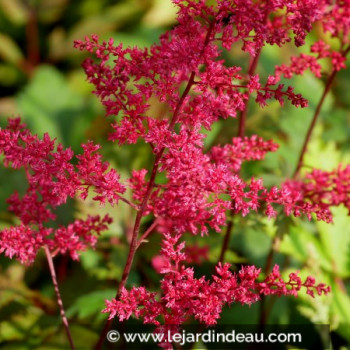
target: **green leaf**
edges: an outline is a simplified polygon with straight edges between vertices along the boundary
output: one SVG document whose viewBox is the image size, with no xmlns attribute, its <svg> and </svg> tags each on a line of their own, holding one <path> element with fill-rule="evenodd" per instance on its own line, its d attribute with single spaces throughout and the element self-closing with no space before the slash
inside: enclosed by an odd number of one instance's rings
<svg viewBox="0 0 350 350">
<path fill-rule="evenodd" d="M 37 6 L 37 8 L 38 16 L 41 22 L 47 23 L 51 23 L 60 19 L 62 14 L 65 9 L 67 5 L 67 0 L 40 0 L 39 6 Z"/>
<path fill-rule="evenodd" d="M 19 112 L 23 120 L 28 123 L 32 131 L 41 135 L 46 132 L 52 137 L 56 137 L 59 142 L 77 149 L 84 138 L 83 130 L 88 128 L 94 113 L 85 105 L 82 96 L 71 90 L 65 77 L 56 69 L 50 66 L 40 66 L 36 71 L 30 82 L 17 97 L 17 103 Z M 76 132 L 79 128 L 79 133 Z"/>
<path fill-rule="evenodd" d="M 17 65 L 23 60 L 23 55 L 19 47 L 15 41 L 10 37 L 4 34 L 0 34 L 0 58 L 7 62 Z"/>
<path fill-rule="evenodd" d="M 101 312 L 102 309 L 104 308 L 105 300 L 114 298 L 116 294 L 116 289 L 106 289 L 108 290 L 96 291 L 92 292 L 84 295 L 80 297 L 75 301 L 74 305 L 67 310 L 67 316 L 70 317 L 74 315 L 78 315 L 81 319 L 82 318 L 88 317 Z"/>
<path fill-rule="evenodd" d="M 173 24 L 175 21 L 177 9 L 174 5 L 170 0 L 155 0 L 153 6 L 143 19 L 143 21 L 147 26 L 156 27 L 164 26 Z"/>
<path fill-rule="evenodd" d="M 350 323 L 350 299 L 348 295 L 342 290 L 341 290 L 337 284 L 333 282 L 332 285 L 332 291 L 330 295 L 332 299 L 331 311 L 333 320 L 333 328 L 337 329 L 340 334 L 350 342 L 350 335 L 349 331 Z"/>
<path fill-rule="evenodd" d="M 280 246 L 280 252 L 291 256 L 301 262 L 311 261 L 319 265 L 326 270 L 331 271 L 332 269 L 332 265 L 328 258 L 323 246 L 314 234 L 305 230 L 300 224 L 298 227 L 290 226 L 289 234 L 285 235 L 284 236 Z"/>
<path fill-rule="evenodd" d="M 327 255 L 330 264 L 331 264 L 333 273 L 341 278 L 350 277 L 350 262 L 349 258 L 350 254 L 350 235 L 349 231 L 350 223 L 350 218 L 348 215 L 348 210 L 343 207 L 334 207 L 332 209 L 334 224 L 328 224 L 321 221 L 316 223 L 319 231 L 322 246 Z"/>
<path fill-rule="evenodd" d="M 68 37 L 68 42 L 71 43 L 77 39 L 83 39 L 87 35 L 95 34 L 100 35 L 105 35 L 110 36 L 115 29 L 118 28 L 128 21 L 139 12 L 142 13 L 142 8 L 138 2 L 134 1 L 133 0 L 134 6 L 129 6 L 131 4 L 121 3 L 105 8 L 105 11 L 99 13 L 93 12 L 91 14 L 91 8 L 83 11 L 89 11 L 90 15 L 85 17 L 80 21 L 75 24 L 71 30 Z"/>
<path fill-rule="evenodd" d="M 0 8 L 3 13 L 6 17 L 8 19 L 13 23 L 17 25 L 21 25 L 25 23 L 27 21 L 28 17 L 28 11 L 25 6 L 23 2 L 19 0 L 10 0 L 12 1 L 4 0 L 0 0 Z"/>
</svg>

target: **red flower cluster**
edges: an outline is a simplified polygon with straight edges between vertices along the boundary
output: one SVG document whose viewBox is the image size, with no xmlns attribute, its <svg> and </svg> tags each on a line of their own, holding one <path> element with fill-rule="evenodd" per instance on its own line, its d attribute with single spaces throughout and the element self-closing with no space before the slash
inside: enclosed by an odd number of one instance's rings
<svg viewBox="0 0 350 350">
<path fill-rule="evenodd" d="M 276 66 L 275 70 L 275 74 L 268 77 L 267 86 L 277 84 L 280 80 L 283 75 L 284 78 L 291 79 L 295 75 L 302 75 L 309 69 L 317 78 L 321 77 L 322 70 L 322 66 L 319 62 L 320 59 L 330 58 L 334 71 L 338 71 L 342 69 L 346 68 L 345 62 L 347 52 L 340 52 L 331 50 L 329 45 L 324 42 L 325 41 L 320 40 L 315 43 L 311 46 L 311 52 L 317 55 L 300 54 L 299 56 L 295 56 L 291 58 L 291 63 L 287 65 Z"/>
<path fill-rule="evenodd" d="M 152 144 L 156 152 L 165 147 L 172 146 L 172 137 L 176 138 L 171 127 L 177 122 L 189 128 L 203 126 L 207 128 L 220 117 L 236 116 L 237 111 L 244 110 L 249 91 L 257 90 L 259 103 L 265 105 L 267 99 L 276 98 L 282 102 L 285 96 L 296 106 L 307 106 L 306 101 L 289 86 L 284 92 L 282 84 L 274 89 L 270 84 L 263 88 L 258 82 L 258 77 L 246 77 L 241 72 L 241 67 L 226 67 L 219 58 L 221 54 L 218 43 L 228 50 L 235 41 L 243 42 L 243 50 L 255 56 L 265 43 L 282 45 L 291 40 L 290 33 L 294 33 L 295 44 L 301 45 L 313 22 L 320 18 L 324 5 L 323 1 L 310 0 L 301 2 L 293 0 L 263 1 L 237 1 L 219 0 L 215 7 L 207 5 L 205 0 L 195 1 L 185 1 L 175 0 L 174 3 L 179 7 L 178 18 L 179 25 L 162 36 L 159 44 L 154 44 L 150 49 L 124 48 L 120 45 L 114 46 L 113 39 L 99 44 L 96 34 L 84 41 L 75 41 L 75 47 L 95 54 L 99 61 L 95 62 L 90 58 L 86 59 L 83 65 L 89 81 L 95 85 L 95 92 L 101 99 L 107 110 L 107 115 L 121 115 L 121 120 L 113 124 L 115 131 L 111 136 L 111 140 L 116 140 L 120 143 L 135 143 L 140 136 Z M 154 95 L 161 102 L 166 102 L 175 117 L 170 121 L 156 120 L 147 115 L 149 107 L 148 101 Z M 178 87 L 187 82 L 190 75 L 190 85 L 198 93 L 186 98 L 182 111 L 177 110 L 178 103 L 181 98 Z M 199 67 L 204 64 L 206 68 L 203 72 Z M 246 84 L 236 83 L 245 80 Z M 110 66 L 111 58 L 115 64 Z"/>
<path fill-rule="evenodd" d="M 76 220 L 67 227 L 61 227 L 56 230 L 49 228 L 40 227 L 35 229 L 27 225 L 14 226 L 0 231 L 0 253 L 5 252 L 5 255 L 11 258 L 16 257 L 22 263 L 28 265 L 33 263 L 39 249 L 46 245 L 54 255 L 59 252 L 63 254 L 68 252 L 73 260 L 79 260 L 79 252 L 84 251 L 89 247 L 94 247 L 97 241 L 97 237 L 101 232 L 107 230 L 108 226 L 113 220 L 107 215 L 102 220 L 99 216 L 89 217 L 85 220 Z"/>
<path fill-rule="evenodd" d="M 229 271 L 229 265 L 219 265 L 211 283 L 204 278 L 196 279 L 191 268 L 186 268 L 180 263 L 186 260 L 181 245 L 175 249 L 174 245 L 179 237 L 172 238 L 168 232 L 208 233 L 208 226 L 219 232 L 226 223 L 227 212 L 245 215 L 262 207 L 268 217 L 276 216 L 275 204 L 283 205 L 286 215 L 317 214 L 318 219 L 331 221 L 329 209 L 305 195 L 305 190 L 287 183 L 280 188 L 265 189 L 261 179 L 245 181 L 238 174 L 243 161 L 264 159 L 265 153 L 275 151 L 279 147 L 272 141 L 265 141 L 257 136 L 232 139 L 232 144 L 213 147 L 208 153 L 204 153 L 202 128 L 210 129 L 213 123 L 222 118 L 234 117 L 246 109 L 249 95 L 255 93 L 257 103 L 263 107 L 271 97 L 283 104 L 286 98 L 295 106 L 307 107 L 307 101 L 290 87 L 279 84 L 282 75 L 288 78 L 295 74 L 303 74 L 308 67 L 319 77 L 321 69 L 317 59 L 330 57 L 336 71 L 344 66 L 344 56 L 317 42 L 311 50 L 319 56 L 304 55 L 292 59 L 292 64 L 277 67 L 275 75 L 269 77 L 263 86 L 252 68 L 246 76 L 240 66 L 226 67 L 222 58 L 220 46 L 228 50 L 235 42 L 241 42 L 243 50 L 258 58 L 262 46 L 269 44 L 282 45 L 292 40 L 292 32 L 296 46 L 302 45 L 314 21 L 320 20 L 329 7 L 328 1 L 217 1 L 215 6 L 208 6 L 205 0 L 193 1 L 173 0 L 179 8 L 178 17 L 179 25 L 162 36 L 159 43 L 147 49 L 115 47 L 112 41 L 99 43 L 96 35 L 74 43 L 77 48 L 94 53 L 99 60 L 86 59 L 84 66 L 89 81 L 95 85 L 95 91 L 107 109 L 107 115 L 118 115 L 118 121 L 112 124 L 114 131 L 110 138 L 121 143 L 134 143 L 140 138 L 150 145 L 155 155 L 155 165 L 149 176 L 146 169 L 134 170 L 129 183 L 135 201 L 141 209 L 139 216 L 153 214 L 157 219 L 157 229 L 165 235 L 164 257 L 157 256 L 152 261 L 154 268 L 164 273 L 161 298 L 141 287 L 129 290 L 122 288 L 118 299 L 108 302 L 106 311 L 122 320 L 129 318 L 131 314 L 143 317 L 145 322 L 159 324 L 158 316 L 163 315 L 166 323 L 182 324 L 191 315 L 207 324 L 215 323 L 224 305 L 237 301 L 249 304 L 258 300 L 260 294 L 295 295 L 303 286 L 311 296 L 314 290 L 321 294 L 330 290 L 323 285 L 316 286 L 312 277 L 303 282 L 297 275 L 291 274 L 288 282 L 283 281 L 277 268 L 262 282 L 256 282 L 260 271 L 254 267 L 243 268 L 236 276 Z M 151 97 L 167 104 L 169 116 L 158 119 L 149 114 L 149 101 Z M 163 172 L 162 182 L 158 182 L 156 174 Z"/>
<path fill-rule="evenodd" d="M 229 166 L 233 172 L 238 172 L 241 168 L 242 162 L 246 161 L 255 160 L 263 160 L 267 152 L 275 152 L 278 148 L 278 144 L 277 144 L 271 140 L 266 141 L 259 137 L 255 135 L 251 136 L 242 138 L 238 137 L 232 138 L 232 144 L 227 144 L 223 146 L 214 146 L 211 150 L 211 156 L 214 162 L 223 164 Z"/>
<path fill-rule="evenodd" d="M 117 316 L 121 322 L 133 315 L 138 318 L 142 318 L 144 322 L 159 325 L 162 316 L 166 325 L 181 325 L 193 317 L 206 325 L 215 325 L 225 304 L 229 305 L 235 302 L 249 305 L 258 301 L 261 295 L 290 295 L 297 296 L 301 289 L 305 287 L 307 294 L 313 297 L 315 292 L 319 295 L 330 293 L 330 288 L 321 283 L 316 285 L 314 278 L 308 276 L 304 282 L 296 273 L 291 273 L 287 282 L 281 277 L 277 264 L 273 270 L 262 282 L 258 282 L 261 269 L 251 266 L 242 267 L 238 273 L 231 273 L 229 264 L 219 264 L 216 268 L 216 274 L 212 276 L 212 282 L 203 277 L 199 278 L 194 277 L 194 268 L 186 268 L 183 264 L 187 255 L 183 252 L 184 242 L 177 244 L 180 236 L 165 235 L 162 252 L 168 262 L 167 266 L 163 267 L 161 271 L 164 275 L 161 285 L 162 293 L 160 294 L 147 291 L 144 287 L 134 287 L 129 291 L 123 288 L 118 299 L 106 300 L 106 308 L 102 311 L 110 314 L 110 318 Z"/>
<path fill-rule="evenodd" d="M 32 134 L 15 118 L 5 130 L 0 130 L 0 154 L 4 155 L 4 165 L 25 170 L 29 186 L 24 196 L 16 193 L 9 199 L 10 209 L 21 219 L 21 225 L 0 231 L 0 251 L 25 263 L 32 263 L 38 250 L 45 244 L 53 252 L 69 253 L 73 259 L 78 259 L 78 252 L 96 244 L 95 235 L 106 229 L 112 219 L 92 217 L 55 230 L 43 224 L 55 219 L 54 209 L 76 195 L 86 199 L 92 187 L 97 201 L 114 205 L 123 200 L 137 210 L 129 252 L 118 297 L 106 303 L 106 311 L 122 321 L 133 315 L 158 326 L 162 315 L 166 324 L 182 324 L 192 317 L 207 325 L 215 325 L 224 306 L 237 302 L 249 305 L 259 300 L 261 295 L 296 295 L 303 287 L 310 296 L 326 294 L 331 290 L 323 284 L 316 285 L 312 276 L 303 281 L 293 272 L 286 281 L 281 277 L 278 266 L 260 282 L 260 269 L 246 265 L 237 273 L 231 273 L 229 264 L 218 264 L 211 280 L 195 277 L 193 268 L 185 267 L 184 263 L 197 263 L 196 255 L 206 256 L 207 250 L 194 248 L 183 252 L 184 243 L 177 243 L 184 232 L 207 234 L 210 229 L 220 231 L 227 224 L 227 212 L 244 215 L 260 209 L 269 217 L 277 216 L 275 205 L 282 206 L 286 215 L 316 215 L 319 220 L 332 221 L 330 206 L 344 204 L 349 208 L 350 167 L 332 172 L 313 171 L 303 180 L 291 180 L 278 187 L 266 188 L 261 179 L 243 180 L 239 173 L 243 162 L 263 159 L 267 152 L 275 152 L 279 146 L 274 142 L 257 136 L 232 138 L 232 143 L 204 151 L 205 129 L 209 130 L 216 121 L 239 115 L 242 122 L 251 95 L 255 94 L 255 101 L 263 108 L 271 98 L 282 104 L 287 100 L 297 107 L 307 107 L 307 100 L 291 87 L 280 83 L 281 79 L 303 74 L 309 68 L 317 78 L 321 76 L 320 58 L 331 59 L 334 74 L 345 66 L 349 28 L 349 1 L 307 0 L 218 0 L 215 5 L 208 5 L 206 0 L 172 0 L 178 7 L 178 25 L 160 37 L 159 42 L 146 49 L 116 46 L 112 39 L 99 43 L 97 35 L 75 42 L 75 47 L 95 55 L 97 59 L 87 58 L 83 64 L 88 81 L 95 85 L 95 92 L 106 108 L 107 116 L 114 117 L 110 139 L 121 144 L 135 144 L 140 138 L 150 146 L 155 158 L 152 170 L 134 170 L 127 183 L 132 192 L 133 204 L 120 196 L 126 191 L 117 172 L 106 163 L 98 152 L 99 146 L 89 142 L 83 146 L 83 154 L 76 156 L 77 165 L 73 165 L 73 153 L 45 135 L 42 140 Z M 163 253 L 152 260 L 154 268 L 164 275 L 160 294 L 147 291 L 145 287 L 133 287 L 129 292 L 124 288 L 139 241 L 142 217 L 151 214 L 156 219 L 157 230 L 163 234 Z M 303 54 L 292 58 L 290 64 L 276 67 L 275 73 L 264 80 L 254 72 L 263 45 L 283 45 L 294 40 L 295 46 L 301 46 L 315 21 L 321 21 L 326 31 L 341 40 L 341 50 L 333 51 L 323 40 L 313 44 L 310 55 Z M 222 57 L 223 50 L 229 50 L 237 42 L 252 58 L 246 74 L 241 66 L 227 67 Z M 155 117 L 150 110 L 151 100 L 168 106 L 163 116 Z"/>
<path fill-rule="evenodd" d="M 344 167 L 340 166 L 336 169 L 332 171 L 324 171 L 317 169 L 315 169 L 311 172 L 305 175 L 305 179 L 299 180 L 288 180 L 284 185 L 292 191 L 298 191 L 304 199 L 313 205 L 317 208 L 315 211 L 318 218 L 330 222 L 332 221 L 331 207 L 342 205 L 348 209 L 350 214 L 350 164 Z"/>
<path fill-rule="evenodd" d="M 244 216 L 252 210 L 256 211 L 260 208 L 264 208 L 264 213 L 270 217 L 275 217 L 277 213 L 273 206 L 275 204 L 283 206 L 286 214 L 298 216 L 302 214 L 306 215 L 310 218 L 313 212 L 318 213 L 320 219 L 328 221 L 327 214 L 320 207 L 305 200 L 301 192 L 294 188 L 285 185 L 280 188 L 274 187 L 270 189 L 265 188 L 261 179 L 251 179 L 249 183 L 245 182 L 237 173 L 240 168 L 242 161 L 262 159 L 267 152 L 276 150 L 278 146 L 271 141 L 265 141 L 254 136 L 250 138 L 233 138 L 233 145 L 215 146 L 209 154 L 204 154 L 201 148 L 192 145 L 189 139 L 192 135 L 188 132 L 179 146 L 178 150 L 172 149 L 165 154 L 160 169 L 165 172 L 168 182 L 155 187 L 151 194 L 145 215 L 152 213 L 160 219 L 159 230 L 163 232 L 170 232 L 174 230 L 178 232 L 208 233 L 208 226 L 219 232 L 226 223 L 226 214 L 229 209 Z M 129 185 L 133 191 L 133 199 L 140 204 L 150 183 L 145 178 L 148 170 L 144 169 L 140 171 L 134 171 Z M 178 136 L 179 140 L 182 135 L 181 131 Z"/>
<path fill-rule="evenodd" d="M 207 233 L 207 224 L 219 232 L 226 221 L 226 212 L 231 209 L 244 215 L 266 204 L 265 214 L 275 216 L 274 203 L 284 206 L 287 214 L 299 215 L 303 213 L 309 216 L 315 209 L 310 203 L 306 203 L 298 192 L 285 188 L 267 190 L 260 180 L 252 180 L 248 184 L 236 174 L 243 160 L 262 159 L 266 152 L 276 150 L 277 145 L 270 141 L 264 141 L 257 137 L 233 140 L 233 146 L 216 147 L 208 154 L 204 154 L 201 127 L 210 129 L 212 124 L 220 118 L 235 117 L 237 112 L 245 109 L 249 94 L 257 92 L 256 101 L 263 107 L 268 99 L 275 98 L 283 105 L 285 97 L 296 106 L 307 107 L 307 101 L 291 87 L 284 88 L 283 84 L 273 87 L 279 81 L 279 77 L 270 77 L 264 87 L 260 84 L 258 75 L 244 75 L 240 66 L 226 67 L 220 58 L 221 52 L 218 43 L 228 50 L 234 42 L 242 41 L 244 50 L 256 56 L 264 44 L 283 44 L 290 41 L 293 32 L 296 45 L 302 44 L 314 21 L 320 19 L 326 8 L 326 3 L 322 1 L 218 1 L 214 7 L 202 1 L 173 1 L 179 7 L 178 18 L 179 25 L 162 36 L 159 44 L 154 44 L 150 49 L 124 48 L 120 45 L 114 47 L 113 40 L 99 43 L 96 35 L 74 43 L 77 48 L 94 53 L 98 60 L 87 59 L 83 65 L 89 81 L 95 85 L 95 92 L 106 107 L 108 115 L 118 115 L 118 122 L 111 124 L 115 130 L 110 138 L 121 143 L 135 143 L 140 137 L 150 144 L 157 158 L 157 170 L 165 173 L 167 180 L 166 184 L 158 184 L 151 190 L 143 215 L 151 213 L 161 219 L 160 230 L 167 232 L 174 230 Z M 147 169 L 134 171 L 130 184 L 133 191 L 133 198 L 141 205 L 149 188 L 154 186 L 146 180 Z M 169 105 L 169 118 L 157 119 L 150 115 L 148 102 L 152 96 Z M 180 95 L 179 86 L 186 83 L 185 94 Z M 291 69 L 294 73 L 298 72 L 294 64 Z M 180 127 L 177 133 L 174 128 L 175 124 Z M 280 68 L 279 75 L 287 70 Z"/>
<path fill-rule="evenodd" d="M 85 199 L 89 187 L 93 186 L 98 196 L 94 198 L 102 203 L 106 201 L 117 202 L 119 194 L 125 191 L 124 186 L 119 183 L 119 178 L 114 169 L 107 171 L 109 164 L 101 162 L 101 156 L 94 152 L 99 148 L 89 143 L 83 146 L 85 153 L 78 157 L 78 164 L 76 168 L 71 162 L 73 155 L 72 149 L 64 149 L 61 144 L 55 145 L 55 141 L 45 134 L 41 140 L 35 135 L 31 134 L 19 118 L 10 120 L 7 128 L 0 131 L 0 152 L 4 157 L 4 165 L 15 169 L 24 168 L 29 187 L 22 196 L 16 192 L 8 199 L 9 208 L 21 221 L 21 225 L 0 231 L 0 251 L 11 257 L 14 256 L 26 264 L 32 263 L 38 250 L 44 245 L 48 245 L 52 252 L 57 251 L 64 253 L 68 250 L 73 260 L 78 258 L 78 251 L 85 250 L 87 246 L 95 246 L 96 240 L 93 234 L 106 230 L 108 225 L 112 220 L 107 215 L 102 219 L 98 216 L 76 221 L 67 227 L 62 227 L 56 230 L 44 227 L 44 223 L 56 218 L 54 211 L 57 207 L 65 203 L 68 197 L 72 198 L 78 194 Z"/>
<path fill-rule="evenodd" d="M 339 39 L 342 48 L 349 43 L 350 23 L 350 2 L 347 0 L 337 0 L 333 1 L 328 1 L 328 6 L 325 11 L 321 18 L 322 25 L 323 24 L 324 31 L 330 33 L 332 37 Z"/>
</svg>

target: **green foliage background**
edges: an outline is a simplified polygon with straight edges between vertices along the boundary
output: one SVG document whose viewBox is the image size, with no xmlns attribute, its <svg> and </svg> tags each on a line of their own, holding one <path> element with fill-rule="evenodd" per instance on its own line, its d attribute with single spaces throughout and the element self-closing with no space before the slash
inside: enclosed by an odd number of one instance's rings
<svg viewBox="0 0 350 350">
<path fill-rule="evenodd" d="M 20 115 L 33 131 L 41 135 L 46 132 L 79 153 L 81 143 L 91 138 L 102 145 L 105 156 L 126 179 L 131 170 L 149 166 L 152 159 L 150 148 L 142 143 L 121 148 L 106 141 L 110 123 L 105 119 L 103 108 L 91 92 L 92 88 L 86 81 L 80 65 L 85 55 L 73 49 L 73 41 L 96 32 L 102 39 L 111 37 L 125 45 L 148 46 L 155 42 L 160 34 L 174 25 L 176 11 L 169 0 L 0 0 L 0 123 L 4 126 L 8 117 Z M 319 222 L 281 216 L 276 220 L 268 220 L 260 215 L 234 218 L 234 230 L 226 260 L 238 267 L 242 262 L 264 267 L 274 235 L 281 235 L 274 260 L 285 267 L 284 273 L 299 268 L 303 276 L 310 274 L 332 286 L 332 292 L 329 296 L 313 299 L 307 297 L 275 299 L 267 298 L 265 302 L 270 311 L 267 323 L 307 323 L 312 328 L 315 323 L 331 324 L 333 347 L 345 349 L 350 341 L 350 300 L 349 296 L 350 260 L 350 219 L 346 210 L 340 207 L 334 209 L 334 224 L 329 225 Z M 91 201 L 70 201 L 60 210 L 56 225 L 64 224 L 91 213 L 110 213 L 115 222 L 100 240 L 96 250 L 83 253 L 80 263 L 70 261 L 67 257 L 56 257 L 55 263 L 63 297 L 76 345 L 82 349 L 90 349 L 98 337 L 98 333 L 106 316 L 100 313 L 105 299 L 114 297 L 126 258 L 129 234 L 134 214 L 123 202 L 117 207 L 100 207 Z M 0 349 L 66 349 L 68 345 L 62 326 L 45 257 L 41 253 L 32 267 L 27 268 L 0 255 Z M 325 79 L 317 80 L 308 73 L 289 82 L 310 101 L 307 109 L 297 109 L 287 103 L 282 109 L 276 101 L 263 110 L 251 103 L 247 127 L 248 134 L 256 133 L 266 138 L 272 138 L 280 144 L 278 152 L 268 155 L 265 161 L 247 163 L 243 170 L 243 177 L 262 176 L 267 185 L 279 184 L 293 173 L 305 134 L 323 89 Z M 309 166 L 328 170 L 350 162 L 350 126 L 349 122 L 350 94 L 350 68 L 340 73 L 324 106 L 305 161 Z M 159 250 L 159 237 L 155 235 L 139 251 L 127 285 L 142 284 L 155 290 L 161 277 L 153 271 L 150 260 Z M 15 190 L 25 191 L 24 174 L 0 167 L 0 229 L 17 223 L 17 219 L 7 212 L 6 198 Z M 187 237 L 188 241 L 210 246 L 209 261 L 196 268 L 196 273 L 210 276 L 219 256 L 223 234 L 212 233 L 207 237 Z M 236 305 L 224 311 L 220 322 L 228 324 L 258 323 L 261 305 L 257 303 L 251 307 Z M 281 49 L 274 47 L 264 48 L 258 71 L 264 75 L 271 73 L 275 65 L 287 61 L 296 51 L 291 45 Z M 237 122 L 231 119 L 218 123 L 208 135 L 206 147 L 219 143 L 227 143 L 236 134 Z M 246 65 L 248 59 L 236 46 L 231 52 L 223 54 L 229 64 Z M 309 38 L 310 42 L 323 35 L 317 27 Z M 154 105 L 154 114 L 161 107 Z"/>
</svg>

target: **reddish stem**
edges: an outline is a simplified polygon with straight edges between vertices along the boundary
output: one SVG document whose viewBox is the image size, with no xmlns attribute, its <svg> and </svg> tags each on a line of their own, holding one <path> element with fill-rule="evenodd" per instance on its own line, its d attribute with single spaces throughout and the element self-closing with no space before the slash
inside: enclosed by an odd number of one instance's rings
<svg viewBox="0 0 350 350">
<path fill-rule="evenodd" d="M 31 4 L 29 0 L 25 0 L 23 4 L 27 7 L 28 13 L 28 19 L 27 24 L 25 29 L 26 31 L 27 58 L 19 63 L 19 67 L 24 73 L 30 77 L 34 69 L 40 62 L 39 34 L 38 28 L 38 24 L 36 10 Z"/>
<path fill-rule="evenodd" d="M 228 249 L 233 227 L 234 207 L 234 201 L 232 201 L 231 204 L 232 207 L 230 217 L 231 215 L 231 219 L 227 226 L 227 228 L 224 239 L 219 259 L 220 263 L 224 261 L 225 254 Z M 244 110 L 240 112 L 239 119 L 239 125 L 237 137 L 244 137 L 245 131 L 245 123 L 248 110 L 249 96 L 245 103 Z M 261 47 L 256 55 L 250 63 L 248 71 L 248 75 L 252 75 L 255 73 L 261 53 Z"/>
<path fill-rule="evenodd" d="M 267 308 L 266 305 L 266 297 L 267 296 L 263 295 L 261 296 L 260 305 L 259 320 L 259 324 L 262 330 L 266 323 L 272 307 L 274 302 L 272 298 L 270 304 Z M 264 269 L 264 275 L 267 276 L 272 267 L 275 250 L 274 248 L 277 241 L 280 237 L 280 235 L 279 235 L 275 237 L 274 237 L 267 257 L 266 262 Z"/>
<path fill-rule="evenodd" d="M 119 200 L 120 200 L 127 204 L 131 207 L 137 211 L 139 210 L 139 207 L 127 199 L 121 196 L 119 196 Z"/>
<path fill-rule="evenodd" d="M 314 128 L 318 119 L 321 110 L 326 97 L 330 90 L 333 82 L 335 78 L 338 71 L 334 69 L 333 70 L 327 81 L 324 91 L 318 104 L 316 109 L 312 120 L 305 138 L 304 142 L 295 171 L 293 175 L 293 179 L 297 178 L 299 174 L 300 170 L 303 165 L 303 161 L 307 148 L 309 142 Z M 350 51 L 350 46 L 341 52 L 343 57 L 345 58 L 348 54 Z"/>
<path fill-rule="evenodd" d="M 246 119 L 248 111 L 249 98 L 249 96 L 245 102 L 245 106 L 243 110 L 240 114 L 239 116 L 239 120 L 238 137 L 243 137 L 245 133 Z M 254 74 L 261 54 L 262 48 L 260 48 L 254 57 L 250 64 L 248 71 L 248 75 L 250 76 Z"/>
<path fill-rule="evenodd" d="M 233 226 L 234 211 L 232 207 L 230 215 L 231 219 L 228 223 L 225 236 L 223 242 L 219 259 L 219 262 L 223 263 L 224 262 L 225 254 L 229 246 L 229 244 L 232 232 Z M 232 205 L 234 204 L 233 202 Z"/>
<path fill-rule="evenodd" d="M 306 153 L 309 142 L 313 131 L 317 121 L 324 102 L 326 97 L 330 90 L 335 77 L 338 71 L 334 70 L 333 70 L 326 84 L 324 91 L 318 104 L 313 117 L 305 138 L 303 145 L 295 171 L 293 175 L 294 180 L 298 176 L 301 168 L 303 164 L 303 160 Z"/>
<path fill-rule="evenodd" d="M 30 8 L 29 12 L 29 16 L 28 23 L 26 29 L 27 46 L 28 54 L 28 60 L 30 63 L 32 67 L 34 67 L 38 65 L 40 61 L 39 42 L 39 38 L 37 19 L 36 13 L 34 9 Z"/>
<path fill-rule="evenodd" d="M 44 245 L 44 248 L 50 272 L 56 295 L 58 305 L 60 309 L 60 313 L 62 321 L 69 341 L 70 347 L 72 350 L 76 350 L 75 349 L 72 337 L 70 331 L 68 322 L 63 305 L 63 304 L 59 288 L 56 276 L 56 274 L 52 257 L 48 247 Z"/>
<path fill-rule="evenodd" d="M 137 248 L 141 245 L 152 232 L 158 224 L 159 223 L 158 219 L 158 217 L 144 233 L 140 238 L 137 243 Z"/>
</svg>

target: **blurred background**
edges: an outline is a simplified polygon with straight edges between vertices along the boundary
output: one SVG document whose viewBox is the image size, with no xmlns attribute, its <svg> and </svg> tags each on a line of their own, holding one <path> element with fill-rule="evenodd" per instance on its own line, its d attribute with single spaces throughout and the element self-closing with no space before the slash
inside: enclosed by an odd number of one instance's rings
<svg viewBox="0 0 350 350">
<path fill-rule="evenodd" d="M 136 145 L 119 147 L 105 140 L 110 128 L 103 109 L 85 78 L 81 63 L 86 55 L 73 48 L 73 41 L 94 33 L 105 39 L 112 37 L 125 45 L 146 47 L 157 41 L 160 34 L 175 24 L 176 10 L 169 0 L 0 0 L 0 125 L 5 125 L 8 117 L 20 116 L 33 132 L 41 135 L 46 132 L 77 153 L 81 152 L 80 144 L 90 138 L 103 145 L 103 155 L 126 179 L 132 169 L 148 168 L 152 157 L 149 147 L 141 142 Z M 350 221 L 346 210 L 340 207 L 334 209 L 334 225 L 282 216 L 275 220 L 269 220 L 258 214 L 234 218 L 234 229 L 226 259 L 237 268 L 242 264 L 254 264 L 264 268 L 274 235 L 282 236 L 275 250 L 274 261 L 284 267 L 285 273 L 298 268 L 303 276 L 310 275 L 332 286 L 332 294 L 327 297 L 312 299 L 308 297 L 274 299 L 267 297 L 264 303 L 266 322 L 278 324 L 307 324 L 322 342 L 322 337 L 312 326 L 317 323 L 331 324 L 333 349 L 347 349 L 350 338 L 350 301 L 349 296 L 350 258 Z M 72 262 L 66 255 L 54 258 L 64 303 L 70 320 L 73 337 L 79 349 L 90 349 L 97 339 L 99 331 L 106 316 L 100 313 L 104 306 L 104 299 L 113 297 L 126 260 L 128 236 L 132 227 L 134 214 L 123 202 L 117 207 L 99 207 L 94 201 L 70 201 L 59 209 L 56 226 L 69 223 L 76 218 L 84 218 L 88 214 L 110 214 L 115 220 L 109 231 L 102 236 L 96 250 L 83 253 L 80 262 Z M 45 257 L 41 253 L 32 266 L 27 267 L 0 255 L 0 349 L 67 349 L 67 341 L 63 330 Z M 247 134 L 257 134 L 267 139 L 272 138 L 281 145 L 277 153 L 268 155 L 265 161 L 246 163 L 243 169 L 243 178 L 262 177 L 267 185 L 278 185 L 293 173 L 307 128 L 324 87 L 324 78 L 317 80 L 310 73 L 287 82 L 309 99 L 309 108 L 299 109 L 287 104 L 282 109 L 277 102 L 271 102 L 267 108 L 261 109 L 251 102 L 247 124 Z M 305 160 L 308 165 L 326 170 L 334 169 L 339 163 L 350 164 L 350 78 L 350 68 L 339 74 L 331 92 L 328 96 Z M 137 255 L 128 285 L 146 285 L 149 289 L 156 290 L 161 277 L 152 268 L 152 257 L 159 253 L 159 237 L 155 234 Z M 19 222 L 7 209 L 6 198 L 15 190 L 23 192 L 26 186 L 23 173 L 0 167 L 0 229 Z M 187 237 L 188 245 L 209 250 L 205 261 L 197 261 L 196 274 L 210 276 L 219 257 L 223 236 L 213 232 L 207 237 Z M 224 324 L 254 324 L 261 320 L 261 305 L 257 303 L 251 307 L 235 305 L 225 310 L 220 321 Z M 262 76 L 272 73 L 275 65 L 288 62 L 291 55 L 298 53 L 292 45 L 282 48 L 264 47 L 258 70 Z M 232 119 L 216 123 L 208 135 L 205 147 L 228 142 L 236 135 L 237 123 Z M 228 65 L 241 65 L 245 70 L 248 59 L 237 45 L 232 51 L 222 53 Z M 324 35 L 317 25 L 301 52 L 308 52 L 308 45 Z M 329 68 L 325 62 L 325 72 Z"/>
</svg>

